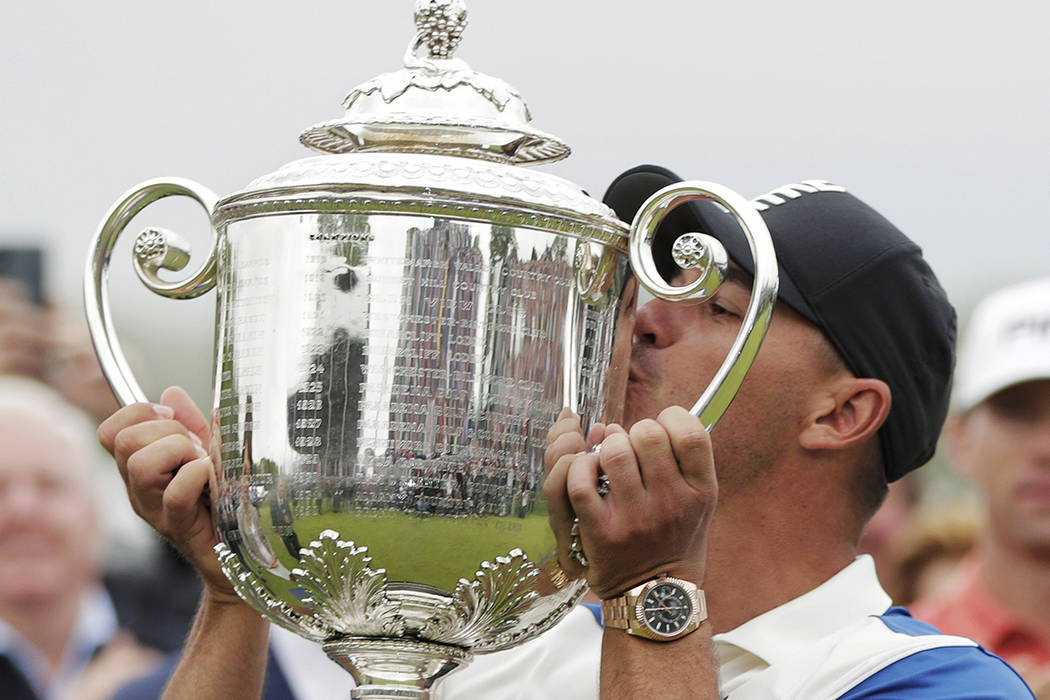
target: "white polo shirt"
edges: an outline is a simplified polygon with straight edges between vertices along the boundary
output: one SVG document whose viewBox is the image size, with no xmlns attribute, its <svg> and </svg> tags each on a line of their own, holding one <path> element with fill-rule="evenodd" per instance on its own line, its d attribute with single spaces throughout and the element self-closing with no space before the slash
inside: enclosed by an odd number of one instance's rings
<svg viewBox="0 0 1050 700">
<path fill-rule="evenodd" d="M 1031 692 L 1006 664 L 966 638 L 943 635 L 913 618 L 902 608 L 894 608 L 879 584 L 871 557 L 863 556 L 817 588 L 730 631 L 713 637 L 722 694 L 727 700 L 859 700 L 863 698 L 890 700 L 1032 700 Z M 433 692 L 434 699 L 483 698 L 487 700 L 598 700 L 602 630 L 590 608 L 580 605 L 549 632 L 519 647 L 494 654 L 478 654 L 473 664 L 442 679 Z M 299 699 L 330 697 L 351 687 L 351 676 L 333 664 L 314 643 L 297 643 L 296 659 L 291 660 L 280 633 L 275 633 L 273 645 L 293 691 Z"/>
<path fill-rule="evenodd" d="M 1031 700 L 1032 694 L 1012 669 L 969 639 L 945 635 L 912 617 L 902 608 L 895 608 L 879 584 L 871 557 L 864 555 L 817 588 L 730 631 L 713 636 L 722 696 L 730 700 L 817 700 L 875 698 L 899 700 Z M 597 700 L 599 693 L 601 631 L 591 611 L 579 606 L 568 618 L 546 634 L 518 648 L 476 658 L 473 666 L 452 674 L 439 685 L 435 698 L 484 698 L 488 700 Z"/>
<path fill-rule="evenodd" d="M 730 700 L 894 698 L 982 698 L 1032 698 L 1031 693 L 1012 669 L 969 639 L 940 634 L 936 629 L 911 617 L 904 608 L 894 608 L 878 582 L 872 559 L 865 554 L 816 589 L 761 615 L 728 632 L 713 636 L 722 695 Z"/>
<path fill-rule="evenodd" d="M 431 694 L 434 700 L 482 699 L 487 700 L 581 699 L 598 697 L 598 688 L 602 630 L 593 611 L 579 604 L 555 627 L 538 638 L 506 651 L 476 655 L 472 663 L 441 680 Z M 353 685 L 352 676 L 328 658 L 318 644 L 301 638 L 274 625 L 271 629 L 271 646 L 295 700 L 328 700 L 333 697 L 346 697 Z"/>
<path fill-rule="evenodd" d="M 562 698 L 569 700 L 597 699 L 600 664 L 602 631 L 594 612 L 584 605 L 577 605 L 561 622 L 541 636 L 518 647 L 496 653 L 476 655 L 472 664 L 451 674 L 437 685 L 433 695 L 434 700 L 455 700 L 473 698 L 488 700 L 550 700 Z"/>
</svg>

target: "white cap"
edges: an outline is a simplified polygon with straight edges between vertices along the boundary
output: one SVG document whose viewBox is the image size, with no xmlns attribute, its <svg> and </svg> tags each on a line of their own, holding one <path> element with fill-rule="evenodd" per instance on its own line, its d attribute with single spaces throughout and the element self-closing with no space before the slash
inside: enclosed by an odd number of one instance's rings
<svg viewBox="0 0 1050 700">
<path fill-rule="evenodd" d="M 1022 283 L 997 291 L 987 297 L 978 305 L 962 338 L 955 377 L 955 403 L 958 410 L 965 411 L 1006 387 L 1033 380 L 1050 379 L 1050 277 Z"/>
</svg>

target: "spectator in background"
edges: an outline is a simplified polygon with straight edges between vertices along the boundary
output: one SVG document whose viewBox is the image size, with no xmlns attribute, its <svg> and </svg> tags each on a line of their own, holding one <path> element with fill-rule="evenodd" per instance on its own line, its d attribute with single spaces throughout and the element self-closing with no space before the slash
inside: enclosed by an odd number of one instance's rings
<svg viewBox="0 0 1050 700">
<path fill-rule="evenodd" d="M 955 388 L 956 412 L 945 427 L 951 458 L 961 473 L 974 483 L 981 495 L 985 518 L 973 556 L 966 561 L 949 591 L 914 605 L 915 614 L 949 633 L 969 636 L 1008 661 L 1026 677 L 1039 698 L 1050 698 L 1050 277 L 1013 286 L 989 296 L 976 308 L 960 349 Z"/>
<path fill-rule="evenodd" d="M 121 683 L 152 668 L 158 655 L 138 645 L 130 635 L 121 633 L 113 603 L 101 584 L 103 530 L 96 496 L 101 483 L 109 480 L 110 469 L 93 469 L 96 449 L 94 423 L 43 384 L 25 377 L 0 377 L 0 442 L 4 447 L 0 462 L 0 693 L 6 700 L 104 699 Z"/>
<path fill-rule="evenodd" d="M 969 503 L 954 503 L 919 506 L 909 514 L 902 527 L 895 531 L 884 548 L 884 567 L 879 570 L 886 591 L 897 604 L 910 607 L 918 600 L 941 593 L 952 580 L 960 563 L 972 550 L 976 539 L 977 517 Z"/>
<path fill-rule="evenodd" d="M 111 497 L 105 502 L 106 530 L 102 536 L 108 543 L 103 567 L 105 584 L 114 602 L 122 626 L 131 628 L 142 642 L 167 652 L 181 648 L 199 597 L 200 584 L 191 567 L 166 543 L 160 543 L 129 508 L 121 480 L 113 477 L 113 469 L 107 458 L 106 467 L 94 477 L 95 482 L 108 485 Z M 46 384 L 63 399 L 85 413 L 95 425 L 118 406 L 101 371 L 81 316 L 39 303 L 40 289 L 34 292 L 14 278 L 0 277 L 0 376 L 24 377 Z M 89 433 L 88 455 L 99 451 L 92 429 Z M 89 419 L 66 406 L 67 412 L 79 416 L 78 426 Z M 8 383 L 4 392 L 20 393 L 13 388 L 27 384 Z M 56 403 L 61 403 L 58 396 L 50 397 Z"/>
<path fill-rule="evenodd" d="M 46 350 L 51 344 L 49 319 L 47 314 L 30 300 L 28 291 L 23 284 L 13 279 L 0 277 L 0 374 L 29 376 L 43 381 L 47 373 Z"/>
<path fill-rule="evenodd" d="M 10 278 L 0 278 L 0 374 L 30 377 L 51 385 L 71 403 L 83 410 L 99 422 L 119 407 L 107 385 L 88 339 L 84 321 L 53 309 L 39 306 L 31 301 L 28 292 L 22 284 Z"/>
</svg>

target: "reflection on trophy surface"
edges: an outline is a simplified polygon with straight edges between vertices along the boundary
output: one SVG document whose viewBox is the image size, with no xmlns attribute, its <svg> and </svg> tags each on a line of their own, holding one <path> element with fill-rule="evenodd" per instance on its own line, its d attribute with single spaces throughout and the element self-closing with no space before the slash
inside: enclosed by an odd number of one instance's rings
<svg viewBox="0 0 1050 700">
<path fill-rule="evenodd" d="M 416 34 L 401 70 L 367 82 L 349 94 L 344 118 L 311 128 L 300 139 L 325 155 L 293 162 L 222 200 L 189 181 L 152 181 L 133 190 L 109 212 L 97 238 L 86 284 L 96 344 L 115 390 L 125 403 L 142 399 L 110 327 L 103 280 L 114 240 L 134 214 L 156 199 L 175 194 L 193 197 L 209 210 L 216 235 L 212 255 L 187 282 L 162 281 L 159 269 L 179 270 L 190 257 L 177 235 L 150 228 L 136 242 L 136 269 L 147 287 L 168 297 L 187 298 L 217 289 L 217 334 L 213 415 L 214 505 L 222 562 L 241 594 L 274 621 L 318 642 L 356 677 L 358 697 L 423 697 L 434 681 L 481 652 L 500 650 L 527 640 L 555 624 L 583 593 L 583 581 L 541 582 L 539 561 L 554 548 L 541 491 L 545 434 L 564 405 L 580 413 L 586 423 L 619 418 L 628 351 L 612 349 L 614 338 L 630 346 L 630 313 L 621 292 L 631 279 L 625 226 L 612 212 L 563 179 L 517 166 L 560 159 L 569 149 L 557 139 L 532 128 L 525 103 L 514 89 L 452 57 L 467 16 L 459 0 L 418 1 Z"/>
<path fill-rule="evenodd" d="M 345 117 L 307 129 L 299 140 L 324 154 L 292 162 L 222 199 L 190 180 L 153 180 L 134 188 L 112 207 L 95 238 L 85 283 L 89 322 L 103 368 L 122 403 L 146 400 L 127 367 L 111 323 L 104 279 L 116 239 L 136 213 L 163 196 L 188 195 L 208 210 L 216 237 L 207 260 L 185 281 L 167 282 L 157 272 L 185 267 L 190 253 L 176 234 L 149 228 L 136 239 L 134 267 L 149 290 L 178 300 L 217 290 L 212 452 L 217 474 L 211 492 L 223 566 L 239 594 L 273 621 L 317 642 L 355 677 L 354 698 L 426 698 L 434 682 L 480 653 L 502 650 L 531 639 L 557 623 L 584 592 L 584 581 L 543 574 L 538 563 L 554 549 L 541 488 L 546 433 L 563 407 L 572 408 L 587 426 L 621 419 L 637 288 L 628 254 L 628 226 L 570 182 L 520 165 L 558 160 L 569 153 L 563 142 L 532 127 L 526 105 L 516 90 L 452 57 L 467 20 L 463 0 L 418 0 L 415 35 L 401 69 L 362 84 L 347 96 Z M 768 289 L 755 310 L 768 324 Z M 705 251 L 693 267 L 714 268 Z M 754 357 L 750 345 L 734 354 Z"/>
</svg>

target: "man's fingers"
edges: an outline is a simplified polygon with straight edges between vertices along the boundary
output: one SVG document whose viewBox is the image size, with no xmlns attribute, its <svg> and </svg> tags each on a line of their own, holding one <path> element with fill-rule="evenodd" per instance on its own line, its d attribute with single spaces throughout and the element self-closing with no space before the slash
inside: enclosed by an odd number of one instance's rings
<svg viewBox="0 0 1050 700">
<path fill-rule="evenodd" d="M 569 406 L 564 406 L 560 411 L 556 418 L 556 422 L 576 415 Z"/>
<path fill-rule="evenodd" d="M 699 420 L 681 407 L 670 407 L 661 412 L 657 420 L 667 433 L 682 476 L 692 489 L 706 493 L 717 493 L 717 484 L 710 436 Z"/>
<path fill-rule="evenodd" d="M 44 376 L 46 369 L 46 362 L 43 354 L 37 350 L 4 348 L 0 352 L 0 374 L 26 376 L 38 378 Z"/>
<path fill-rule="evenodd" d="M 634 424 L 629 431 L 629 443 L 639 466 L 637 468 L 646 489 L 650 491 L 674 486 L 681 483 L 682 478 L 677 465 L 669 437 L 664 427 L 655 420 L 645 419 Z M 627 437 L 614 434 L 617 439 L 627 441 Z"/>
<path fill-rule="evenodd" d="M 177 436 L 196 447 L 195 440 L 181 424 L 173 420 L 154 419 L 132 425 L 121 430 L 114 439 L 112 452 L 121 475 L 127 480 L 128 462 L 134 458 L 154 460 L 161 456 L 151 452 L 144 455 L 138 454 L 162 439 Z M 179 466 L 180 462 L 172 465 L 170 471 Z M 191 459 L 200 455 L 194 454 L 186 459 Z"/>
<path fill-rule="evenodd" d="M 182 465 L 164 490 L 162 503 L 167 525 L 174 532 L 185 532 L 192 535 L 194 527 L 201 524 L 197 522 L 203 515 L 204 506 L 201 501 L 205 487 L 209 484 L 213 471 L 212 460 L 206 456 L 188 462 Z"/>
<path fill-rule="evenodd" d="M 592 448 L 602 442 L 607 434 L 606 429 L 606 425 L 603 423 L 594 423 L 587 432 L 586 442 L 588 449 Z"/>
<path fill-rule="evenodd" d="M 560 535 L 563 528 L 567 531 L 568 526 L 575 514 L 569 501 L 566 486 L 566 480 L 569 467 L 576 456 L 576 453 L 564 455 L 557 460 L 548 472 L 543 485 L 543 491 L 547 505 L 549 519 L 556 535 Z"/>
<path fill-rule="evenodd" d="M 124 475 L 130 498 L 137 511 L 155 527 L 162 496 L 178 470 L 188 462 L 201 458 L 206 453 L 183 433 L 175 432 L 156 440 L 136 451 L 126 460 L 126 469 Z"/>
<path fill-rule="evenodd" d="M 548 473 L 561 458 L 567 455 L 574 455 L 587 449 L 587 446 L 581 433 L 577 432 L 565 432 L 550 443 L 545 451 L 544 460 L 545 469 Z"/>
<path fill-rule="evenodd" d="M 203 442 L 207 444 L 210 431 L 210 427 L 207 419 L 182 387 L 170 387 L 162 393 L 160 403 L 175 410 L 174 417 Z"/>
<path fill-rule="evenodd" d="M 582 523 L 585 519 L 593 520 L 599 509 L 603 508 L 603 498 L 598 494 L 597 487 L 599 468 L 599 456 L 595 454 L 582 454 L 576 456 L 568 466 L 566 477 L 566 491 L 573 510 L 580 518 Z"/>
<path fill-rule="evenodd" d="M 546 442 L 547 446 L 544 455 L 544 464 L 545 472 L 549 473 L 553 467 L 562 456 L 579 452 L 586 449 L 579 416 L 566 407 L 562 409 L 555 423 L 548 432 Z"/>
<path fill-rule="evenodd" d="M 170 419 L 174 417 L 174 411 L 169 407 L 146 403 L 137 403 L 122 408 L 101 423 L 98 429 L 99 441 L 105 449 L 116 456 L 117 444 L 117 436 L 125 429 L 140 423 L 161 419 Z M 130 456 L 130 451 L 123 456 Z"/>
<path fill-rule="evenodd" d="M 45 373 L 50 343 L 49 336 L 37 318 L 29 317 L 21 319 L 13 317 L 9 317 L 0 322 L 0 369 L 3 373 L 25 375 L 40 377 Z"/>
<path fill-rule="evenodd" d="M 572 412 L 568 408 L 564 408 L 559 415 L 558 419 L 548 432 L 547 437 L 547 446 L 551 445 L 560 437 L 565 434 L 576 433 L 582 435 L 582 430 L 579 416 Z"/>
<path fill-rule="evenodd" d="M 602 443 L 599 455 L 599 461 L 602 470 L 609 479 L 610 491 L 616 493 L 617 498 L 622 498 L 627 502 L 638 497 L 643 487 L 643 481 L 639 466 L 632 443 L 626 434 L 614 432 L 608 435 Z"/>
<path fill-rule="evenodd" d="M 567 474 L 572 463 L 577 458 L 577 454 L 565 454 L 552 467 L 543 485 L 543 491 L 546 501 L 550 526 L 555 536 L 559 564 L 563 571 L 571 577 L 582 576 L 582 571 L 577 562 L 569 556 L 570 540 L 570 532 L 575 513 L 570 503 L 566 485 Z"/>
</svg>

